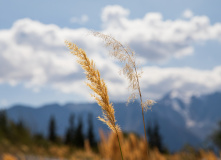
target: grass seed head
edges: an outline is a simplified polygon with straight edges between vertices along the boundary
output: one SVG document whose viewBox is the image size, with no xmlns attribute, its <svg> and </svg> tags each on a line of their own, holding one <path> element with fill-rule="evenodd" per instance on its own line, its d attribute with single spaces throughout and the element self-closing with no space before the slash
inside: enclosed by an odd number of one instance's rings
<svg viewBox="0 0 221 160">
<path fill-rule="evenodd" d="M 141 76 L 142 72 L 143 71 L 140 72 L 138 71 L 139 69 L 136 63 L 136 61 L 135 52 L 128 46 L 126 46 L 122 44 L 114 38 L 111 36 L 103 34 L 99 32 L 92 31 L 91 33 L 93 36 L 101 38 L 104 42 L 106 47 L 109 48 L 109 54 L 118 60 L 123 63 L 123 67 L 121 71 L 122 74 L 129 80 L 129 84 L 128 89 L 129 87 L 132 91 L 131 95 L 129 96 L 127 104 L 128 104 L 132 101 L 135 102 L 133 101 L 137 98 L 137 94 L 140 98 L 141 102 L 141 107 L 146 111 L 151 108 L 152 105 L 157 102 L 151 100 L 147 100 L 147 101 L 143 103 L 142 97 L 139 80 Z"/>
<path fill-rule="evenodd" d="M 92 96 L 101 107 L 102 108 L 103 116 L 104 117 L 99 117 L 97 118 L 106 124 L 107 124 L 110 129 L 115 132 L 116 132 L 120 131 L 120 127 L 116 124 L 116 121 L 114 113 L 115 113 L 113 105 L 109 101 L 108 91 L 105 83 L 103 79 L 100 78 L 100 73 L 96 68 L 94 62 L 88 58 L 85 51 L 77 46 L 77 45 L 68 41 L 65 41 L 65 42 L 67 46 L 71 51 L 72 54 L 74 55 L 78 58 L 77 61 L 85 71 L 86 77 L 88 81 L 86 84 L 92 91 L 93 89 L 94 94 L 92 94 Z"/>
</svg>

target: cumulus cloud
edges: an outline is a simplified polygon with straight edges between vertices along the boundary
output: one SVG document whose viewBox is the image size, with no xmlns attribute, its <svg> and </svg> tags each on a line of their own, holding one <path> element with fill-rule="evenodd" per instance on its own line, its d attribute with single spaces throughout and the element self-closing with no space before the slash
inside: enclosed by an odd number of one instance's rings
<svg viewBox="0 0 221 160">
<path fill-rule="evenodd" d="M 102 13 L 101 18 L 104 23 L 103 22 L 103 27 L 108 28 L 106 27 L 116 28 L 116 30 L 119 26 L 123 28 L 125 26 L 123 26 L 124 21 L 128 16 L 130 12 L 128 9 L 125 9 L 118 5 L 108 5 L 110 6 L 106 6 L 102 11 Z"/>
<path fill-rule="evenodd" d="M 0 73 L 0 83 L 7 82 L 13 85 L 24 81 L 27 87 L 32 86 L 41 86 L 41 85 L 51 81 L 69 81 L 71 76 L 72 75 L 79 70 L 77 66 L 69 55 L 64 52 L 68 52 L 67 51 L 64 45 L 64 40 L 67 39 L 74 40 L 83 46 L 87 46 L 81 40 L 82 35 L 86 30 L 82 29 L 72 31 L 68 29 L 61 29 L 54 25 L 45 25 L 39 22 L 28 19 L 23 19 L 18 21 L 13 25 L 11 29 L 7 30 L 0 30 L 0 62 L 1 66 Z"/>
<path fill-rule="evenodd" d="M 102 14 L 103 26 L 104 26 L 103 30 L 105 33 L 109 33 L 121 40 L 119 41 L 127 42 L 139 55 L 147 60 L 152 61 L 159 61 L 166 60 L 172 57 L 180 58 L 184 56 L 190 55 L 194 53 L 194 49 L 193 45 L 200 42 L 210 40 L 221 40 L 221 23 L 211 24 L 209 18 L 206 16 L 194 16 L 190 10 L 186 10 L 184 13 L 184 16 L 190 19 L 177 19 L 173 20 L 167 19 L 163 19 L 162 13 L 148 13 L 142 18 L 132 19 L 128 18 L 130 12 L 127 10 L 119 6 L 109 6 L 104 9 Z"/>
<path fill-rule="evenodd" d="M 158 97 L 160 92 L 161 96 L 164 95 L 170 91 L 171 92 L 173 97 L 178 97 L 184 99 L 189 98 L 194 95 L 197 96 L 201 96 L 199 95 L 211 93 L 215 91 L 221 91 L 221 66 L 218 66 L 211 70 L 200 70 L 189 68 L 168 68 L 150 67 L 146 67 L 142 70 L 144 71 L 143 77 L 141 82 L 144 87 L 145 94 L 149 95 L 153 97 Z"/>
<path fill-rule="evenodd" d="M 75 57 L 69 53 L 69 51 L 65 46 L 63 41 L 68 40 L 74 42 L 82 48 L 84 48 L 88 54 L 96 63 L 102 75 L 110 80 L 110 83 L 119 83 L 122 81 L 117 76 L 119 67 L 115 64 L 103 54 L 99 54 L 104 51 L 103 49 L 97 50 L 97 46 L 101 46 L 100 42 L 92 37 L 86 36 L 89 31 L 85 29 L 75 29 L 75 30 L 64 28 L 60 28 L 55 25 L 46 25 L 39 22 L 28 19 L 20 19 L 9 30 L 0 30 L 0 84 L 4 83 L 8 83 L 11 85 L 24 84 L 25 87 L 33 89 L 34 91 L 38 91 L 42 87 L 46 86 L 46 85 L 66 93 L 74 92 L 75 93 L 89 96 L 88 92 L 89 90 L 84 83 L 85 77 L 79 65 L 75 61 Z M 115 77 L 113 73 L 116 73 Z"/>
<path fill-rule="evenodd" d="M 87 36 L 88 30 L 84 28 L 75 29 L 61 28 L 55 25 L 46 25 L 39 22 L 28 19 L 22 19 L 15 22 L 11 28 L 6 30 L 0 30 L 0 84 L 4 83 L 8 83 L 12 85 L 23 84 L 27 87 L 37 91 L 42 87 L 47 86 L 58 90 L 67 93 L 73 92 L 89 99 L 89 94 L 90 90 L 84 85 L 85 76 L 79 66 L 75 61 L 75 57 L 70 54 L 68 50 L 64 45 L 64 40 L 69 40 L 77 44 L 86 51 L 89 57 L 95 60 L 96 64 L 107 84 L 112 99 L 124 101 L 129 94 L 127 87 L 127 80 L 117 74 L 121 66 L 112 61 L 107 55 L 105 49 L 103 48 L 100 40 L 91 36 Z M 210 24 L 208 17 L 202 16 L 194 16 L 188 20 L 163 20 L 163 16 L 159 13 L 149 13 L 140 19 L 129 19 L 129 10 L 123 8 L 119 6 L 109 6 L 104 8 L 102 14 L 103 28 L 102 32 L 111 34 L 121 41 L 126 42 L 140 55 L 144 63 L 148 60 L 158 60 L 167 59 L 173 56 L 180 57 L 194 53 L 193 43 L 209 40 L 221 40 L 221 24 L 217 23 L 213 25 Z M 173 91 L 174 95 L 181 97 L 201 94 L 221 90 L 221 67 L 217 67 L 211 70 L 199 70 L 188 68 L 173 68 L 143 67 L 144 74 L 141 82 L 142 88 L 146 97 L 155 98 L 159 98 L 168 92 Z"/>
</svg>

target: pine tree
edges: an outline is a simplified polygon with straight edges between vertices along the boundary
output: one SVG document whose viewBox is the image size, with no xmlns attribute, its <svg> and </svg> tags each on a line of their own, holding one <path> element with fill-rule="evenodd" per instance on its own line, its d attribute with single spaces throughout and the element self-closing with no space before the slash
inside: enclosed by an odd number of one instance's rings
<svg viewBox="0 0 221 160">
<path fill-rule="evenodd" d="M 219 123 L 219 128 L 213 132 L 212 137 L 212 139 L 214 143 L 217 147 L 219 147 L 220 150 L 221 148 L 221 120 Z"/>
<path fill-rule="evenodd" d="M 93 147 L 94 147 L 96 143 L 95 142 L 93 130 L 94 130 L 93 123 L 93 115 L 90 113 L 88 116 L 88 130 L 87 137 L 92 148 Z"/>
<path fill-rule="evenodd" d="M 69 118 L 69 126 L 66 132 L 65 137 L 65 144 L 72 145 L 74 145 L 75 129 L 74 126 L 74 114 L 71 114 Z"/>
<path fill-rule="evenodd" d="M 7 125 L 8 121 L 7 116 L 5 110 L 0 110 L 0 139 L 4 137 L 5 139 L 6 137 L 5 136 L 9 135 L 7 134 L 8 132 L 8 126 Z"/>
<path fill-rule="evenodd" d="M 50 118 L 48 130 L 48 140 L 52 142 L 56 142 L 57 137 L 56 132 L 56 122 L 54 116 L 51 116 Z"/>
<path fill-rule="evenodd" d="M 150 123 L 148 123 L 147 131 L 147 135 L 150 148 L 153 148 L 153 133 Z"/>
<path fill-rule="evenodd" d="M 82 148 L 84 145 L 84 137 L 83 133 L 82 129 L 83 131 L 83 126 L 82 117 L 80 116 L 78 121 L 78 125 L 76 129 L 76 132 L 74 140 L 76 146 Z"/>
<path fill-rule="evenodd" d="M 21 119 L 15 124 L 16 130 L 15 134 L 17 135 L 14 135 L 16 138 L 18 142 L 22 143 L 26 143 L 26 144 L 30 142 L 31 138 L 31 134 L 29 129 L 25 126 L 24 121 Z"/>
<path fill-rule="evenodd" d="M 167 149 L 163 146 L 162 142 L 162 138 L 159 132 L 159 127 L 158 123 L 155 123 L 154 127 L 152 129 L 151 125 L 148 125 L 147 133 L 148 135 L 149 145 L 151 149 L 155 148 L 159 148 L 158 149 L 161 153 L 165 153 L 168 152 Z"/>
<path fill-rule="evenodd" d="M 156 123 L 153 130 L 153 135 L 154 147 L 157 147 L 161 153 L 163 152 L 162 139 L 159 133 L 159 127 L 158 123 Z"/>
</svg>

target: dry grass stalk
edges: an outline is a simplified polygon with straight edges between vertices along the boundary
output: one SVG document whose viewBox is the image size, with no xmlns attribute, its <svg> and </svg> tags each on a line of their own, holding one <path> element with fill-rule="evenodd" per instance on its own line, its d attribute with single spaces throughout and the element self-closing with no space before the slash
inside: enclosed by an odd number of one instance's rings
<svg viewBox="0 0 221 160">
<path fill-rule="evenodd" d="M 122 133 L 119 134 L 121 135 L 119 135 L 122 141 L 121 145 L 122 149 L 123 152 L 128 154 L 123 155 L 126 160 L 145 160 L 147 159 L 147 155 L 146 153 L 147 147 L 145 142 L 144 139 L 136 137 L 134 134 L 129 134 L 129 136 L 127 138 L 123 137 Z M 99 151 L 102 157 L 106 159 L 112 159 L 110 160 L 120 159 L 120 153 L 117 144 L 117 139 L 115 135 L 110 133 L 108 136 L 105 136 L 102 130 L 100 133 L 101 140 L 99 144 Z"/>
<path fill-rule="evenodd" d="M 86 76 L 89 82 L 85 83 L 94 91 L 95 94 L 92 94 L 92 97 L 94 97 L 98 104 L 101 106 L 103 114 L 103 117 L 98 117 L 101 121 L 108 125 L 108 126 L 112 131 L 116 133 L 117 136 L 122 158 L 123 159 L 118 133 L 120 130 L 119 124 L 118 126 L 116 123 L 116 121 L 114 113 L 115 113 L 113 105 L 109 101 L 108 91 L 105 83 L 103 79 L 100 78 L 100 74 L 98 70 L 95 67 L 95 65 L 93 61 L 88 58 L 84 50 L 83 50 L 73 43 L 67 41 L 65 42 L 67 46 L 71 51 L 71 53 L 78 57 L 78 59 L 77 61 L 82 67 L 85 71 Z"/>
<path fill-rule="evenodd" d="M 114 113 L 115 113 L 113 105 L 109 101 L 108 91 L 105 83 L 103 79 L 100 78 L 100 74 L 98 70 L 95 67 L 95 65 L 93 61 L 88 58 L 84 50 L 83 50 L 73 43 L 67 41 L 65 42 L 67 46 L 71 51 L 71 53 L 77 56 L 78 60 L 77 61 L 82 67 L 85 71 L 86 76 L 89 82 L 86 83 L 86 85 L 90 87 L 94 92 L 95 94 L 90 95 L 93 97 L 94 97 L 98 104 L 101 106 L 103 114 L 103 117 L 98 117 L 101 121 L 108 125 L 108 126 L 112 131 L 116 133 L 119 131 L 120 131 L 120 127 L 116 124 L 116 121 Z"/>
<path fill-rule="evenodd" d="M 100 143 L 98 144 L 98 148 L 101 155 L 104 159 L 109 159 L 113 160 L 115 159 L 119 159 L 121 158 L 121 154 L 119 149 L 118 142 L 117 138 L 115 134 L 111 134 L 111 132 L 108 136 L 108 140 L 107 138 L 102 130 L 99 130 L 100 136 Z M 120 132 L 119 135 L 122 141 L 122 136 Z M 125 157 L 127 155 L 124 155 L 124 159 Z M 121 142 L 121 146 L 122 148 L 122 144 Z"/>
<path fill-rule="evenodd" d="M 196 151 L 194 150 L 186 152 L 184 151 L 175 153 L 175 154 L 161 154 L 157 148 L 150 150 L 148 157 L 146 153 L 147 147 L 145 141 L 141 138 L 133 134 L 129 134 L 127 137 L 123 137 L 122 133 L 121 132 L 120 137 L 122 141 L 121 145 L 123 152 L 128 154 L 124 155 L 125 160 L 205 160 L 218 160 L 218 158 L 213 152 L 209 151 L 202 150 Z M 105 136 L 103 131 L 98 132 L 100 133 L 101 140 L 99 144 L 99 152 L 101 156 L 105 159 L 115 160 L 120 158 L 120 154 L 119 150 L 117 146 L 117 140 L 115 135 L 110 133 L 108 136 Z"/>
<path fill-rule="evenodd" d="M 84 148 L 87 153 L 92 153 L 92 151 L 89 140 L 87 139 L 85 140 L 84 141 Z"/>
<path fill-rule="evenodd" d="M 131 100 L 133 101 L 135 100 L 137 95 L 139 95 L 141 104 L 143 121 L 144 127 L 145 138 L 147 142 L 145 125 L 144 116 L 144 111 L 148 111 L 146 110 L 151 108 L 151 106 L 156 102 L 152 100 L 147 100 L 144 102 L 143 102 L 141 90 L 140 86 L 140 82 L 139 80 L 141 76 L 141 72 L 138 72 L 138 67 L 136 63 L 135 52 L 129 47 L 122 44 L 114 38 L 111 36 L 103 34 L 99 32 L 92 32 L 92 36 L 93 35 L 100 38 L 105 41 L 105 46 L 108 48 L 110 48 L 110 55 L 114 57 L 124 64 L 124 66 L 122 70 L 123 75 L 125 75 L 129 81 L 129 88 L 132 89 L 132 93 L 128 99 L 128 104 Z"/>
</svg>

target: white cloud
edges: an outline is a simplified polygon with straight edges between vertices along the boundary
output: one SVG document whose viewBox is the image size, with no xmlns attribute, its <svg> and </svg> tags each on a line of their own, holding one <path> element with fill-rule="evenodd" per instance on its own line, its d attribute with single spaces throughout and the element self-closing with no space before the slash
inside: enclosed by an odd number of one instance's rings
<svg viewBox="0 0 221 160">
<path fill-rule="evenodd" d="M 92 57 L 95 61 L 102 75 L 110 80 L 110 83 L 121 81 L 118 77 L 118 66 L 113 63 L 110 59 L 106 59 L 107 55 L 99 54 L 105 50 L 96 48 L 101 45 L 99 41 L 90 36 L 85 37 L 89 30 L 83 29 L 77 29 L 73 30 L 65 28 L 62 29 L 54 25 L 46 25 L 39 22 L 28 19 L 21 19 L 14 24 L 9 30 L 0 30 L 0 83 L 9 83 L 11 86 L 23 83 L 25 87 L 33 89 L 33 91 L 39 91 L 39 88 L 46 86 L 46 85 L 66 93 L 73 92 L 81 94 L 85 96 L 90 90 L 84 85 L 85 76 L 79 66 L 75 61 L 75 57 L 69 53 L 69 50 L 65 46 L 64 41 L 69 40 L 76 43 L 87 51 L 89 57 Z M 116 73 L 115 77 L 113 73 Z"/>
<path fill-rule="evenodd" d="M 193 95 L 197 96 L 214 92 L 215 91 L 221 91 L 221 66 L 218 66 L 211 70 L 200 70 L 189 68 L 169 68 L 149 67 L 145 67 L 143 70 L 145 74 L 144 74 L 141 82 L 144 87 L 145 94 L 149 95 L 153 97 L 157 97 L 160 95 L 162 96 L 170 91 L 176 93 L 174 96 L 181 98 L 187 98 Z"/>
<path fill-rule="evenodd" d="M 209 18 L 206 16 L 193 16 L 192 12 L 188 9 L 184 14 L 190 18 L 188 19 L 164 20 L 162 15 L 159 13 L 148 13 L 142 18 L 132 19 L 128 18 L 130 12 L 120 6 L 109 6 L 103 9 L 102 18 L 104 27 L 103 32 L 113 35 L 118 39 L 123 42 L 127 43 L 141 56 L 146 59 L 150 61 L 155 61 L 166 60 L 172 57 L 180 58 L 184 56 L 190 55 L 194 53 L 194 49 L 193 45 L 200 42 L 210 40 L 221 40 L 221 23 L 211 24 Z"/>
<path fill-rule="evenodd" d="M 148 67 L 143 67 L 143 74 L 141 80 L 141 86 L 144 98 L 155 99 L 163 98 L 162 97 L 169 92 L 173 92 L 173 98 L 176 97 L 181 98 L 187 102 L 192 95 L 198 96 L 215 92 L 216 91 L 221 91 L 221 65 L 211 70 L 200 70 L 188 68 L 170 68 Z M 101 70 L 101 74 L 107 84 L 111 99 L 111 100 L 124 101 L 126 100 L 130 93 L 127 87 L 129 82 L 122 76 L 117 75 L 118 66 L 116 64 L 106 65 L 105 64 L 97 67 Z M 89 99 L 89 93 L 93 93 L 87 88 L 84 83 L 84 77 L 80 80 L 75 80 L 74 78 L 72 82 L 64 82 L 54 83 L 55 87 L 56 88 L 65 92 L 75 92 L 84 96 Z M 113 69 L 109 68 L 109 70 L 105 68 L 110 66 L 116 67 Z"/>
<path fill-rule="evenodd" d="M 1 66 L 0 73 L 0 82 L 8 82 L 14 84 L 21 82 L 25 82 L 27 87 L 34 86 L 41 86 L 41 85 L 51 81 L 68 81 L 70 74 L 73 74 L 79 70 L 77 65 L 74 62 L 71 55 L 67 54 L 67 51 L 64 45 L 64 40 L 66 39 L 75 40 L 84 46 L 85 44 L 82 43 L 80 38 L 85 32 L 85 30 L 81 29 L 73 31 L 66 29 L 61 29 L 54 25 L 45 25 L 38 22 L 27 19 L 23 19 L 16 22 L 10 30 L 4 30 L 0 31 L 0 62 Z"/>
<path fill-rule="evenodd" d="M 114 27 L 118 28 L 120 24 L 124 22 L 123 21 L 127 18 L 130 13 L 131 12 L 127 9 L 125 9 L 118 5 L 112 5 L 114 6 L 108 5 L 110 6 L 106 6 L 102 11 L 102 13 L 101 18 L 104 23 L 104 26 L 102 27 L 109 27 L 116 28 Z M 123 27 L 122 25 L 121 27 Z"/>
<path fill-rule="evenodd" d="M 72 17 L 70 20 L 71 23 L 73 23 L 82 24 L 80 25 L 87 23 L 89 19 L 90 18 L 86 15 L 82 15 L 80 18 L 76 17 Z"/>
<path fill-rule="evenodd" d="M 60 28 L 55 25 L 46 25 L 39 22 L 28 19 L 21 19 L 14 23 L 12 28 L 5 30 L 0 30 L 0 83 L 8 83 L 12 85 L 23 84 L 27 87 L 37 91 L 46 85 L 66 93 L 73 92 L 81 95 L 89 99 L 89 94 L 90 90 L 84 85 L 85 76 L 79 65 L 74 61 L 75 57 L 70 54 L 68 50 L 64 45 L 64 40 L 69 40 L 76 43 L 87 52 L 89 57 L 95 60 L 95 62 L 106 82 L 112 99 L 125 101 L 129 93 L 127 89 L 127 80 L 117 74 L 120 66 L 112 61 L 106 54 L 106 50 L 102 47 L 100 40 L 91 36 L 86 36 L 89 30 L 81 28 L 77 29 Z M 192 45 L 199 42 L 209 40 L 221 40 L 221 24 L 217 23 L 213 25 L 210 24 L 208 17 L 202 16 L 194 16 L 189 20 L 163 20 L 161 13 L 148 13 L 141 19 L 128 19 L 129 11 L 119 6 L 108 6 L 103 11 L 102 18 L 104 26 L 102 32 L 109 33 L 113 35 L 122 42 L 127 42 L 137 51 L 140 56 L 144 58 L 142 64 L 149 60 L 160 60 L 169 58 L 173 56 L 180 57 L 193 53 L 194 49 Z M 143 68 L 144 73 L 141 82 L 142 88 L 145 96 L 149 98 L 159 98 L 168 92 L 173 91 L 178 96 L 185 97 L 217 91 L 221 91 L 221 66 L 210 70 L 199 70 L 188 68 L 170 68 L 148 67 Z"/>
</svg>

